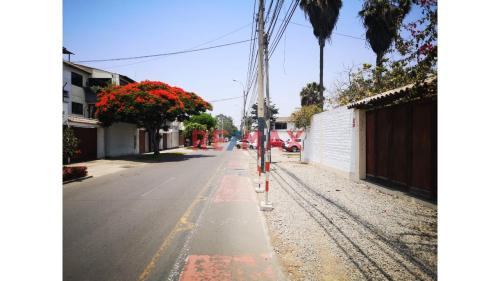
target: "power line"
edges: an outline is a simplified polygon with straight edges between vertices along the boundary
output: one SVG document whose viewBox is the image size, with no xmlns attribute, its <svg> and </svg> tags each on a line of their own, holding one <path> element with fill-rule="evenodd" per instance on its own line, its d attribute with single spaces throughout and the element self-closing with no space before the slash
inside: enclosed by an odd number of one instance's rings
<svg viewBox="0 0 500 281">
<path fill-rule="evenodd" d="M 271 46 L 269 56 L 269 58 L 271 58 L 274 51 L 279 43 L 279 42 L 291 19 L 299 3 L 299 1 L 297 0 L 293 2 L 292 2 L 290 6 L 285 15 L 285 19 L 280 26 L 280 28 L 276 37 L 276 38 Z"/>
<path fill-rule="evenodd" d="M 216 38 L 205 42 L 194 46 L 188 49 L 189 50 L 194 49 L 196 48 L 221 39 L 233 34 L 247 27 L 253 23 L 249 23 L 240 27 Z M 156 57 L 152 59 L 139 61 L 125 64 L 115 65 L 104 67 L 108 69 L 113 69 L 127 66 L 145 63 L 162 59 L 164 57 Z"/>
<path fill-rule="evenodd" d="M 210 103 L 217 102 L 232 100 L 241 98 L 244 96 L 235 96 L 237 97 L 233 97 L 221 99 L 209 101 Z"/>
<path fill-rule="evenodd" d="M 225 44 L 218 45 L 202 48 L 186 50 L 179 51 L 167 53 L 156 54 L 139 56 L 131 57 L 113 58 L 109 59 L 101 59 L 91 60 L 75 61 L 78 63 L 99 62 L 115 61 L 130 60 L 146 58 L 154 57 L 167 56 L 187 53 L 201 51 L 206 50 L 223 47 L 233 45 L 239 44 L 251 41 L 254 39 L 248 39 L 250 40 L 245 40 L 227 43 Z"/>
<path fill-rule="evenodd" d="M 332 33 L 337 35 L 351 38 L 365 41 L 366 39 L 359 37 L 351 35 L 341 33 L 337 32 L 332 32 Z M 296 22 L 290 21 L 290 23 L 296 25 L 312 29 L 313 27 L 308 25 L 302 24 Z M 283 19 L 279 19 L 282 21 L 283 21 Z"/>
</svg>

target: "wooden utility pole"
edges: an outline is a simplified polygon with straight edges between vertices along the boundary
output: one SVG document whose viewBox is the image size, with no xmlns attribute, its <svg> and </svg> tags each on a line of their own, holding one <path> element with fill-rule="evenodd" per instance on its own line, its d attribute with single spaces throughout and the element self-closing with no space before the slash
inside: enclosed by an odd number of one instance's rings
<svg viewBox="0 0 500 281">
<path fill-rule="evenodd" d="M 270 148 L 269 135 L 270 124 L 269 119 L 270 115 L 269 108 L 269 92 L 268 83 L 269 85 L 268 74 L 267 35 L 264 34 L 264 20 L 263 16 L 264 12 L 264 1 L 260 0 L 259 3 L 258 29 L 259 33 L 258 66 L 258 108 L 257 112 L 259 132 L 258 132 L 260 156 L 260 171 L 263 173 L 259 173 L 259 187 L 255 190 L 258 192 L 265 192 L 265 200 L 261 202 L 260 207 L 261 211 L 269 211 L 273 209 L 272 204 L 268 199 L 269 185 L 270 164 L 269 151 L 265 151 Z M 267 99 L 264 98 L 264 70 L 266 73 L 266 93 Z M 265 190 L 263 187 L 260 175 L 264 173 L 265 181 Z M 264 56 L 266 57 L 264 63 Z"/>
<path fill-rule="evenodd" d="M 259 185 L 257 189 L 256 187 L 256 192 L 264 192 L 264 190 L 261 178 L 262 173 L 265 173 L 265 157 L 265 138 L 264 129 L 265 125 L 264 94 L 264 78 L 263 80 L 264 63 L 264 0 L 259 0 L 258 25 L 258 71 L 257 84 L 258 98 L 257 103 L 258 135 L 258 153 L 260 162 L 260 166 L 257 162 L 259 173 Z"/>
</svg>

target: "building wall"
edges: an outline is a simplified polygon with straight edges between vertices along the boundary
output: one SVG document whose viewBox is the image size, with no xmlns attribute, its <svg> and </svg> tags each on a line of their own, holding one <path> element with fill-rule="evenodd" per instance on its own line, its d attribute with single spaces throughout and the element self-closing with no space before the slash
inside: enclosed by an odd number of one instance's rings
<svg viewBox="0 0 500 281">
<path fill-rule="evenodd" d="M 87 105 L 85 101 L 85 93 L 83 87 L 76 86 L 71 84 L 71 72 L 77 73 L 83 76 L 83 86 L 86 86 L 86 84 L 89 74 L 85 72 L 78 69 L 73 68 L 63 64 L 63 86 L 66 81 L 67 83 L 65 88 L 69 93 L 69 111 L 68 109 L 69 114 L 72 114 L 71 109 L 71 102 L 77 102 L 82 104 L 84 111 Z"/>
<path fill-rule="evenodd" d="M 119 85 L 119 74 L 108 72 L 96 69 L 93 69 L 92 72 L 92 78 L 111 78 L 113 84 L 115 85 Z"/>
<path fill-rule="evenodd" d="M 63 100 L 63 124 L 67 124 L 66 123 L 68 119 L 69 109 L 70 106 L 68 105 L 71 103 L 67 102 L 64 102 Z"/>
<path fill-rule="evenodd" d="M 307 135 L 304 139 L 304 146 L 303 157 L 305 161 L 320 164 L 331 168 L 346 177 L 355 178 L 357 174 L 358 162 L 357 135 L 358 137 L 357 126 L 353 126 L 353 121 L 356 115 L 354 111 L 342 106 L 331 110 L 314 115 L 309 129 Z M 354 121 L 354 125 L 356 125 L 357 121 Z"/>
<path fill-rule="evenodd" d="M 138 144 L 137 139 L 137 126 L 133 124 L 121 123 L 116 123 L 105 129 L 105 148 L 106 146 L 105 155 L 108 157 L 113 157 L 127 155 L 136 154 Z"/>
<path fill-rule="evenodd" d="M 105 153 L 105 128 L 102 127 L 98 127 L 97 130 L 97 158 L 100 159 L 104 158 L 106 156 Z"/>
</svg>

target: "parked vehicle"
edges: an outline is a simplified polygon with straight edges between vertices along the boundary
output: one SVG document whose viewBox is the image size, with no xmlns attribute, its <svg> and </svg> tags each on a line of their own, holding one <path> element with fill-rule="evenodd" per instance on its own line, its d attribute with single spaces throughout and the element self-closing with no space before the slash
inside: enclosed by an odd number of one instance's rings
<svg viewBox="0 0 500 281">
<path fill-rule="evenodd" d="M 247 149 L 245 148 L 254 149 L 256 147 L 256 143 L 254 142 L 250 142 L 247 140 L 239 140 L 236 142 L 236 146 L 238 149 L 242 148 Z"/>
<path fill-rule="evenodd" d="M 297 152 L 301 150 L 302 148 L 302 143 L 301 145 L 302 140 L 300 139 L 296 139 L 294 140 L 290 140 L 286 142 L 285 147 L 284 147 L 286 151 L 291 152 Z"/>
<path fill-rule="evenodd" d="M 274 139 L 271 139 L 271 147 L 283 147 L 284 143 L 284 141 L 278 138 Z"/>
</svg>

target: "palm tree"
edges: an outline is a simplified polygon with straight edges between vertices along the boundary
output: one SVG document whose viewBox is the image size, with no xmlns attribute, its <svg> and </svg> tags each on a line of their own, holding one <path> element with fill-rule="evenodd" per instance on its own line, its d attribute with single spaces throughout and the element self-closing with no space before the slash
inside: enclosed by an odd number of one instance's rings
<svg viewBox="0 0 500 281">
<path fill-rule="evenodd" d="M 303 88 L 302 89 L 300 93 L 301 101 L 301 106 L 315 105 L 322 106 L 322 100 L 320 95 L 321 91 L 320 85 L 315 82 L 311 82 L 313 83 L 309 83 Z"/>
<path fill-rule="evenodd" d="M 320 49 L 320 88 L 321 108 L 323 108 L 324 99 L 323 92 L 324 89 L 323 84 L 323 51 L 326 39 L 329 39 L 336 24 L 342 4 L 342 0 L 300 0 L 300 6 L 302 10 L 304 10 L 306 16 L 309 20 L 313 28 L 313 32 L 319 43 Z"/>
<path fill-rule="evenodd" d="M 363 24 L 366 30 L 366 38 L 376 55 L 376 66 L 381 68 L 384 55 L 387 51 L 397 35 L 399 29 L 405 16 L 409 13 L 411 6 L 411 0 L 365 0 L 362 9 L 359 14 L 363 21 Z"/>
</svg>

